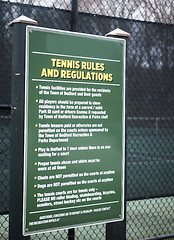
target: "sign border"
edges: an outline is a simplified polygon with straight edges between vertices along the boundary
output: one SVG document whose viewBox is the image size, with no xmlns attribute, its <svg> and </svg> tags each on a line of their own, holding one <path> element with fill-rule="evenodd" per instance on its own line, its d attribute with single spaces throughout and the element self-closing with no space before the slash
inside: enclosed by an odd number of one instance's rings
<svg viewBox="0 0 174 240">
<path fill-rule="evenodd" d="M 26 26 L 26 38 L 25 61 L 25 98 L 24 121 L 24 166 L 23 173 L 24 171 L 23 184 L 23 223 L 22 232 L 24 236 L 28 236 L 36 234 L 40 234 L 44 233 L 73 228 L 89 226 L 100 224 L 104 224 L 114 222 L 119 222 L 124 220 L 125 206 L 124 207 L 125 199 L 125 89 L 126 85 L 125 83 L 126 75 L 125 77 L 126 71 L 126 40 L 121 38 L 116 38 L 110 37 L 108 38 L 104 36 L 90 34 L 73 32 L 55 29 L 50 28 L 38 27 L 29 25 L 31 26 Z M 27 178 L 27 150 L 28 122 L 27 116 L 28 110 L 28 85 L 29 63 L 29 34 L 31 30 L 36 30 L 36 31 L 56 33 L 62 34 L 66 33 L 68 35 L 85 36 L 89 38 L 103 39 L 107 40 L 108 39 L 112 41 L 119 40 L 120 42 L 124 42 L 123 47 L 124 48 L 123 53 L 123 88 L 122 97 L 123 95 L 122 104 L 123 102 L 122 109 L 122 127 L 123 125 L 122 134 L 122 189 L 121 193 L 122 197 L 121 208 L 121 217 L 108 220 L 99 221 L 91 222 L 84 224 L 80 224 L 70 225 L 65 227 L 61 227 L 46 229 L 35 231 L 26 231 L 26 202 L 27 188 L 26 184 Z"/>
</svg>

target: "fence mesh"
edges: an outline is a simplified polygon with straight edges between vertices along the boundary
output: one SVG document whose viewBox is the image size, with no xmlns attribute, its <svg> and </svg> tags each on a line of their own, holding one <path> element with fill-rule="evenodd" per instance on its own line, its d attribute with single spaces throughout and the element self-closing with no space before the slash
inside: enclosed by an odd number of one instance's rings
<svg viewBox="0 0 174 240">
<path fill-rule="evenodd" d="M 127 228 L 126 237 L 133 240 L 161 236 L 165 239 L 174 237 L 174 187 L 173 171 L 174 167 L 174 119 L 173 115 L 174 97 L 173 91 L 174 85 L 173 77 L 174 69 L 174 46 L 173 42 L 174 30 L 174 4 L 173 0 L 156 1 L 148 0 L 116 0 L 78 0 L 79 15 L 77 28 L 79 32 L 103 35 L 118 27 L 130 33 L 131 37 L 127 42 L 127 155 L 127 199 L 126 222 Z M 66 30 L 71 30 L 71 0 L 48 1 L 38 0 L 13 0 L 0 2 L 0 44 L 1 48 L 0 65 L 0 176 L 0 239 L 8 239 L 8 208 L 10 153 L 10 124 L 11 116 L 10 112 L 11 92 L 11 59 L 12 31 L 7 24 L 22 14 L 37 20 L 40 26 Z M 106 224 L 75 229 L 76 239 L 90 240 L 95 239 L 104 240 L 106 236 Z M 68 231 L 61 231 L 35 235 L 30 238 L 36 240 L 67 239 Z"/>
</svg>

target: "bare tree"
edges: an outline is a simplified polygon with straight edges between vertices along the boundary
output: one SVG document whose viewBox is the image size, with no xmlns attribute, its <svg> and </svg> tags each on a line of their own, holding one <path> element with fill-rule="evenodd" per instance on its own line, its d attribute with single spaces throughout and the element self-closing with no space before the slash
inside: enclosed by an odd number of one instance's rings
<svg viewBox="0 0 174 240">
<path fill-rule="evenodd" d="M 174 0 L 78 0 L 78 8 L 80 12 L 103 15 L 107 16 L 120 17 L 124 18 L 141 20 L 166 23 L 170 24 L 174 24 Z M 10 2 L 16 2 L 20 3 L 40 6 L 51 7 L 62 9 L 71 10 L 71 0 L 9 0 Z M 8 1 L 8 0 L 3 0 L 4 1 Z"/>
<path fill-rule="evenodd" d="M 163 0 L 159 1 L 155 0 L 104 0 L 79 0 L 79 10 L 80 12 L 84 12 L 103 15 L 116 17 L 120 17 L 132 19 L 144 20 L 149 21 L 166 23 L 170 23 L 170 24 L 174 23 L 174 1 L 172 0 Z"/>
</svg>

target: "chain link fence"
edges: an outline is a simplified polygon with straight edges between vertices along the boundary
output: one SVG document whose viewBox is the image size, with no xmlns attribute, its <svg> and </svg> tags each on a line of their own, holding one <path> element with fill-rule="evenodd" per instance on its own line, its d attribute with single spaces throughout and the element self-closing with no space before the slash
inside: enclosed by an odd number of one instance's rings
<svg viewBox="0 0 174 240">
<path fill-rule="evenodd" d="M 127 187 L 126 236 L 127 240 L 146 239 L 174 239 L 174 171 L 174 119 L 173 115 L 174 97 L 173 91 L 174 85 L 173 77 L 174 69 L 174 46 L 173 42 L 174 30 L 174 16 L 173 12 L 174 6 L 173 0 L 154 1 L 156 0 L 145 0 L 78 0 L 78 14 L 77 31 L 85 33 L 103 35 L 118 27 L 130 33 L 131 37 L 127 42 L 127 159 Z M 0 178 L 0 239 L 8 240 L 8 226 L 9 210 L 8 206 L 9 194 L 10 141 L 10 131 L 11 113 L 10 109 L 11 97 L 11 62 L 12 30 L 7 24 L 22 14 L 38 21 L 40 26 L 66 30 L 71 30 L 71 0 L 66 0 L 13 0 L 0 2 L 0 45 L 1 49 L 0 64 Z M 77 240 L 104 240 L 106 236 L 106 224 L 76 229 L 75 234 Z M 67 240 L 68 230 L 35 235 L 30 238 L 36 240 L 56 239 Z"/>
</svg>

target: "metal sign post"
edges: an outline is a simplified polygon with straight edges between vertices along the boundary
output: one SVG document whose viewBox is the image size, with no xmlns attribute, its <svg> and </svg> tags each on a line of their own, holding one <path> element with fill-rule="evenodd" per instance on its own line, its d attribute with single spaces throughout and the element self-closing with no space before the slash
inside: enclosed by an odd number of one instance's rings
<svg viewBox="0 0 174 240">
<path fill-rule="evenodd" d="M 24 237 L 22 234 L 22 218 L 23 188 L 23 169 L 24 157 L 23 153 L 24 137 L 24 97 L 25 75 L 25 42 L 26 24 L 35 24 L 37 22 L 24 16 L 21 16 L 9 24 L 13 26 L 13 31 L 12 66 L 12 98 L 11 102 L 12 106 L 11 136 L 12 141 L 11 148 L 10 176 L 10 188 L 9 217 L 9 240 L 16 240 L 31 239 L 28 237 Z"/>
<path fill-rule="evenodd" d="M 126 238 L 126 175 L 127 177 L 126 170 L 126 166 L 125 168 L 125 184 L 124 182 L 125 188 L 124 186 L 125 192 L 125 200 L 124 205 L 125 211 L 124 216 L 124 220 L 120 222 L 115 222 L 106 224 L 106 239 L 109 240 L 116 240 L 114 239 L 125 240 Z M 107 34 L 106 35 L 107 37 L 111 37 L 120 38 L 127 40 L 131 35 L 129 33 L 122 30 L 118 28 L 114 30 Z M 125 136 L 125 150 L 126 148 L 126 134 Z M 126 151 L 125 153 L 125 167 L 126 165 Z M 125 108 L 125 120 L 126 118 L 126 106 Z M 126 131 L 126 120 L 125 122 L 125 133 Z M 125 105 L 127 105 L 126 102 L 126 98 L 125 101 Z M 126 94 L 125 94 L 126 96 L 128 95 Z M 127 44 L 127 41 L 126 42 Z M 127 61 L 127 58 L 126 59 Z M 126 65 L 127 67 L 127 64 Z"/>
</svg>

